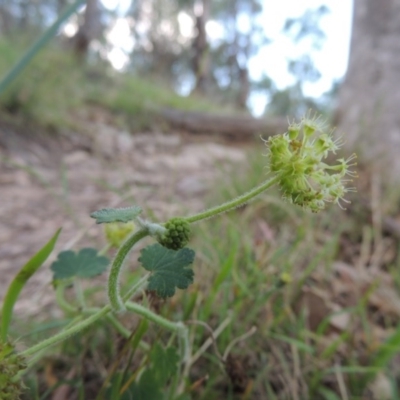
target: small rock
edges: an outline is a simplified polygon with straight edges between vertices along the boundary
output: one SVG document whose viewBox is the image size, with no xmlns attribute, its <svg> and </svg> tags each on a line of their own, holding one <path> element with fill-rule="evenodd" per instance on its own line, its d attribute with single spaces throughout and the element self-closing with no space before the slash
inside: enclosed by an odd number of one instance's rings
<svg viewBox="0 0 400 400">
<path fill-rule="evenodd" d="M 64 163 L 68 166 L 72 166 L 78 164 L 79 164 L 87 160 L 89 156 L 87 152 L 80 150 L 67 154 L 63 158 Z"/>
<path fill-rule="evenodd" d="M 177 191 L 182 194 L 193 195 L 202 193 L 206 188 L 206 185 L 196 177 L 192 176 L 187 176 L 180 180 L 177 185 Z"/>
</svg>

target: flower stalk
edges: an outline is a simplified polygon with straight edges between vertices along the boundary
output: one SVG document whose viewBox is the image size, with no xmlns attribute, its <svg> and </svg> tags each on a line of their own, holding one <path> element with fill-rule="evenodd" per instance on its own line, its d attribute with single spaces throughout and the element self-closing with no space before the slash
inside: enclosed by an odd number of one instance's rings
<svg viewBox="0 0 400 400">
<path fill-rule="evenodd" d="M 108 295 L 111 307 L 116 312 L 121 312 L 125 310 L 125 306 L 122 298 L 120 294 L 119 285 L 119 280 L 123 265 L 126 258 L 129 254 L 133 247 L 137 242 L 145 237 L 149 234 L 148 229 L 142 228 L 131 235 L 124 243 L 119 249 L 116 255 L 112 264 L 109 276 L 108 283 Z"/>
<path fill-rule="evenodd" d="M 241 206 L 247 203 L 271 187 L 275 184 L 279 182 L 279 177 L 277 176 L 271 178 L 260 185 L 254 188 L 240 196 L 237 197 L 220 205 L 216 206 L 204 211 L 185 218 L 188 223 L 192 223 L 196 222 L 216 216 L 223 213 Z"/>
</svg>

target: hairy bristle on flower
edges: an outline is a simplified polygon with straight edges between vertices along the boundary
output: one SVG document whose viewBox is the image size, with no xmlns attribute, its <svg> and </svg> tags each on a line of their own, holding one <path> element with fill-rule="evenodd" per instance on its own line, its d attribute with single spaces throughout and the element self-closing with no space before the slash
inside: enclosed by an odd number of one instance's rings
<svg viewBox="0 0 400 400">
<path fill-rule="evenodd" d="M 322 117 L 317 115 L 316 112 L 313 116 L 311 109 L 301 120 L 300 124 L 303 129 L 303 132 L 306 137 L 310 137 L 311 136 L 316 132 L 325 132 L 327 126 L 326 121 L 322 119 Z"/>
<path fill-rule="evenodd" d="M 279 185 L 284 199 L 290 202 L 301 206 L 315 212 L 322 210 L 327 202 L 337 203 L 342 209 L 341 202 L 349 202 L 343 198 L 349 192 L 355 191 L 355 188 L 345 186 L 352 179 L 343 179 L 346 175 L 354 178 L 358 176 L 355 171 L 349 169 L 355 165 L 356 154 L 346 159 L 340 157 L 332 166 L 323 161 L 331 154 L 336 154 L 342 144 L 342 139 L 333 139 L 333 132 L 320 117 L 308 113 L 299 123 L 293 122 L 289 123 L 288 133 L 274 136 L 265 141 L 268 148 L 269 162 L 269 171 L 279 177 Z"/>
<path fill-rule="evenodd" d="M 16 353 L 13 344 L 6 342 L 0 343 L 0 398 L 3 400 L 11 399 L 9 400 L 19 399 L 22 392 L 25 386 L 23 380 L 19 379 L 14 379 L 18 373 L 24 370 L 27 366 L 24 357 Z"/>
</svg>

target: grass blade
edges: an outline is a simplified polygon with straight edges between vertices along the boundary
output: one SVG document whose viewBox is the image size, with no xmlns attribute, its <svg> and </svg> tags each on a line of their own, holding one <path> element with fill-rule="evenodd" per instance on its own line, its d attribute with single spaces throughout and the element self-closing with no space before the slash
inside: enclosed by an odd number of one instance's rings
<svg viewBox="0 0 400 400">
<path fill-rule="evenodd" d="M 24 265 L 14 278 L 9 287 L 5 296 L 2 309 L 1 332 L 1 341 L 5 342 L 7 338 L 7 334 L 13 311 L 14 305 L 22 289 L 30 278 L 46 260 L 53 250 L 61 229 L 61 227 L 42 249 L 41 249 Z"/>
<path fill-rule="evenodd" d="M 378 350 L 373 361 L 372 362 L 373 366 L 377 367 L 378 369 L 382 369 L 386 367 L 394 356 L 397 354 L 400 349 L 400 326 L 399 324 L 396 330 L 381 346 Z"/>
<path fill-rule="evenodd" d="M 315 351 L 312 347 L 303 342 L 293 338 L 279 334 L 274 334 L 270 333 L 267 335 L 273 338 L 290 344 L 294 346 L 299 350 L 306 352 L 306 353 L 313 354 Z"/>
<path fill-rule="evenodd" d="M 26 52 L 21 58 L 13 67 L 9 72 L 0 82 L 0 95 L 8 86 L 23 70 L 40 50 L 41 48 L 45 46 L 50 39 L 56 34 L 58 30 L 61 26 L 80 6 L 84 4 L 84 0 L 76 0 L 75 2 L 68 6 L 58 18 L 37 40 Z"/>
</svg>

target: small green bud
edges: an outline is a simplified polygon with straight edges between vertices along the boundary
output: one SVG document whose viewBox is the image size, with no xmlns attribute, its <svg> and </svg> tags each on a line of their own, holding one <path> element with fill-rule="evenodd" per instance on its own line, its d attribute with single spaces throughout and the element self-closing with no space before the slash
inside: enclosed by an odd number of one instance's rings
<svg viewBox="0 0 400 400">
<path fill-rule="evenodd" d="M 134 231 L 136 225 L 132 222 L 122 223 L 115 222 L 117 223 L 112 223 L 106 224 L 104 228 L 106 237 L 109 244 L 116 248 L 119 248 L 125 240 L 130 233 Z"/>
<path fill-rule="evenodd" d="M 293 280 L 291 275 L 287 272 L 284 272 L 280 274 L 277 284 L 277 287 L 280 288 L 285 286 L 291 283 L 292 283 Z"/>
<path fill-rule="evenodd" d="M 160 244 L 169 249 L 178 250 L 186 246 L 189 241 L 190 237 L 190 224 L 183 218 L 175 217 L 166 222 L 164 226 L 166 228 L 166 232 L 160 237 L 159 242 Z"/>
</svg>

